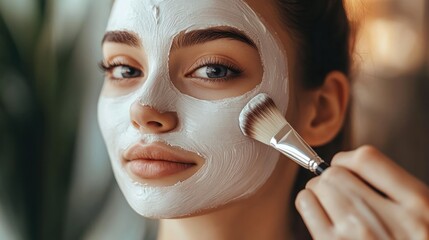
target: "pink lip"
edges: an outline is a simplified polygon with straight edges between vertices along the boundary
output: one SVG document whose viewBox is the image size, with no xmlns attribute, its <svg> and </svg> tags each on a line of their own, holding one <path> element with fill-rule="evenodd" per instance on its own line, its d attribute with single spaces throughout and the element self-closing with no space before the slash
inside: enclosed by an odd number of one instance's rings
<svg viewBox="0 0 429 240">
<path fill-rule="evenodd" d="M 160 143 L 145 145 L 147 144 L 137 143 L 124 152 L 123 158 L 130 172 L 138 177 L 144 179 L 155 179 L 170 176 L 186 170 L 195 166 L 197 164 L 186 154 Z"/>
</svg>

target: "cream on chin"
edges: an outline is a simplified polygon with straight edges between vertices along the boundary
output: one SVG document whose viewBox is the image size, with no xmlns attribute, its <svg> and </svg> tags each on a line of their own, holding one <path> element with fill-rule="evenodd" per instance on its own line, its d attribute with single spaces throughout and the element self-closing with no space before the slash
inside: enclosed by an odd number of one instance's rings
<svg viewBox="0 0 429 240">
<path fill-rule="evenodd" d="M 107 31 L 125 30 L 137 33 L 142 40 L 149 66 L 145 83 L 136 91 L 127 95 L 118 97 L 99 97 L 99 123 L 108 149 L 116 179 L 127 200 L 134 210 L 143 216 L 155 218 L 170 218 L 190 215 L 206 209 L 219 207 L 229 202 L 249 196 L 265 183 L 275 167 L 279 154 L 265 145 L 243 136 L 239 127 L 239 115 L 241 110 L 252 97 L 261 92 L 267 92 L 277 103 L 284 103 L 279 108 L 285 114 L 287 106 L 287 72 L 285 56 L 271 33 L 267 31 L 262 22 L 247 4 L 240 0 L 202 0 L 193 2 L 184 0 L 142 1 L 138 0 L 117 0 L 111 14 Z M 264 72 L 261 84 L 242 96 L 212 101 L 196 99 L 182 93 L 172 84 L 167 67 L 169 52 L 173 38 L 182 31 L 210 28 L 215 26 L 228 26 L 233 27 L 247 34 L 256 44 L 259 50 L 264 68 Z M 205 159 L 204 165 L 193 175 L 187 179 L 170 186 L 156 187 L 132 180 L 121 165 L 121 153 L 137 141 L 150 142 L 161 142 L 197 153 Z M 173 111 L 178 114 L 179 124 L 178 128 L 171 132 L 147 135 L 139 133 L 131 124 L 129 111 L 131 104 L 136 101 L 151 106 L 162 112 Z"/>
</svg>

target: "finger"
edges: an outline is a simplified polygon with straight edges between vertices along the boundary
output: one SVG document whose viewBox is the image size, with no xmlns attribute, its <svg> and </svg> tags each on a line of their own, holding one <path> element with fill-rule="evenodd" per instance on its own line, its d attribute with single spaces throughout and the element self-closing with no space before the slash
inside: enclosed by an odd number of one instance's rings
<svg viewBox="0 0 429 240">
<path fill-rule="evenodd" d="M 319 202 L 312 192 L 308 190 L 304 189 L 304 190 L 300 191 L 296 199 L 295 203 L 296 207 L 308 229 L 311 235 L 315 239 L 329 239 L 329 233 L 332 228 L 332 224 L 329 218 L 321 206 Z"/>
<path fill-rule="evenodd" d="M 331 182 L 344 192 L 348 191 L 357 196 L 352 199 L 356 208 L 372 227 L 372 228 L 378 239 L 429 239 L 424 237 L 429 235 L 429 220 L 420 217 L 399 204 L 381 196 L 368 186 L 358 177 L 351 172 L 343 168 L 345 171 L 338 171 L 336 175 L 332 177 L 337 181 Z M 371 212 L 367 212 L 369 208 Z"/>
<path fill-rule="evenodd" d="M 390 198 L 404 205 L 415 209 L 429 206 L 429 191 L 423 183 L 411 175 L 387 157 L 374 148 L 368 146 L 364 146 L 354 151 L 348 152 L 343 152 L 336 155 L 333 159 L 332 166 L 340 166 L 348 169 L 356 174 L 368 183 L 385 194 Z"/>
<path fill-rule="evenodd" d="M 388 219 L 385 219 L 386 215 L 386 208 L 383 206 L 388 206 L 389 200 L 381 196 L 377 193 L 351 172 L 344 168 L 339 167 L 339 170 L 334 173 L 330 172 L 331 176 L 325 176 L 325 178 L 330 177 L 328 180 L 346 195 L 350 198 L 353 206 L 366 221 L 370 225 L 372 230 L 378 239 L 391 239 L 390 234 L 391 230 L 384 222 Z"/>
<path fill-rule="evenodd" d="M 337 181 L 337 179 L 334 179 L 340 169 L 337 167 L 329 167 L 321 176 L 314 180 L 309 181 L 306 188 L 312 191 L 331 220 L 334 225 L 347 217 L 348 214 L 353 212 L 352 204 L 349 198 L 344 194 L 340 190 L 333 182 Z"/>
<path fill-rule="evenodd" d="M 383 211 L 383 220 L 388 229 L 390 229 L 391 239 L 429 239 L 429 222 L 422 219 L 403 207 L 396 203 L 392 202 L 389 202 L 385 204 L 377 207 L 378 211 Z"/>
<path fill-rule="evenodd" d="M 319 180 L 310 181 L 307 186 L 315 195 L 331 220 L 337 235 L 345 237 L 352 232 L 354 236 L 359 236 L 359 239 L 370 239 L 374 238 L 381 239 L 389 239 L 389 234 L 374 211 L 364 202 L 362 194 L 371 193 L 371 189 L 365 189 L 365 185 L 361 181 L 356 178 L 346 169 L 341 167 L 331 167 L 322 174 Z M 360 182 L 365 191 L 361 191 L 348 187 L 342 185 L 352 185 Z M 381 197 L 372 192 L 373 195 L 381 199 Z M 351 227 L 352 223 L 357 226 Z"/>
</svg>

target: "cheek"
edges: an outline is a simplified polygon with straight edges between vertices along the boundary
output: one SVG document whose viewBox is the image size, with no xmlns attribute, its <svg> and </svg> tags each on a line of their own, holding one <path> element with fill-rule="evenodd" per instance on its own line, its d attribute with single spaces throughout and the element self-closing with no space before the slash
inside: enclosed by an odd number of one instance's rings
<svg viewBox="0 0 429 240">
<path fill-rule="evenodd" d="M 119 100 L 117 99 L 100 97 L 98 104 L 98 120 L 101 131 L 109 151 L 114 150 L 110 148 L 116 147 L 120 147 L 118 145 L 120 141 L 119 140 L 130 134 L 131 126 L 129 110 L 130 103 L 124 99 Z"/>
<path fill-rule="evenodd" d="M 221 155 L 229 149 L 234 148 L 237 144 L 250 141 L 241 132 L 239 125 L 239 115 L 243 107 L 258 89 L 239 97 L 215 101 L 209 101 L 199 100 L 186 95 L 181 95 L 175 103 L 176 107 L 175 111 L 177 112 L 179 119 L 179 126 L 175 131 L 168 133 L 158 136 L 171 145 L 177 146 L 189 151 L 195 152 L 206 158 L 213 156 Z"/>
<path fill-rule="evenodd" d="M 199 104 L 183 103 L 178 112 L 182 125 L 182 133 L 187 137 L 193 138 L 202 143 L 215 145 L 233 143 L 238 140 L 243 136 L 238 126 L 238 119 L 241 108 L 232 106 L 229 108 L 223 108 L 216 104 L 212 104 L 208 103 L 204 104 Z"/>
<path fill-rule="evenodd" d="M 194 134 L 193 138 L 198 139 L 203 144 L 209 146 L 220 145 L 224 146 L 236 143 L 242 141 L 243 136 L 240 131 L 236 126 L 236 122 L 231 115 L 225 116 L 208 116 L 208 117 L 197 121 L 201 123 L 201 124 L 196 125 L 196 130 Z"/>
<path fill-rule="evenodd" d="M 289 104 L 286 113 L 286 119 L 294 128 L 297 132 L 302 133 L 304 128 L 308 123 L 308 119 L 310 119 L 311 115 L 311 109 L 308 107 L 311 106 L 311 101 L 308 97 L 304 92 L 300 92 L 297 90 L 292 90 L 289 96 Z"/>
<path fill-rule="evenodd" d="M 299 115 L 298 111 L 299 107 L 296 105 L 296 101 L 295 100 L 292 96 L 292 94 L 288 96 L 290 97 L 289 105 L 286 112 L 286 119 L 290 124 L 296 128 L 298 123 L 299 123 Z"/>
</svg>

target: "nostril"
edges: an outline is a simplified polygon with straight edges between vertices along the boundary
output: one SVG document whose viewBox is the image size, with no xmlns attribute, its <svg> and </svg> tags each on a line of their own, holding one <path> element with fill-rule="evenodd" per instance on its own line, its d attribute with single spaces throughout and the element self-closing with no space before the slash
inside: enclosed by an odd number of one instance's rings
<svg viewBox="0 0 429 240">
<path fill-rule="evenodd" d="M 137 123 L 139 122 L 133 121 L 132 120 L 132 125 L 137 129 L 141 128 L 139 127 L 141 126 Z"/>
<path fill-rule="evenodd" d="M 159 123 L 161 122 L 154 121 L 150 121 L 146 123 L 148 124 L 147 125 L 151 127 L 154 127 L 159 128 L 163 127 L 163 124 Z"/>
</svg>

